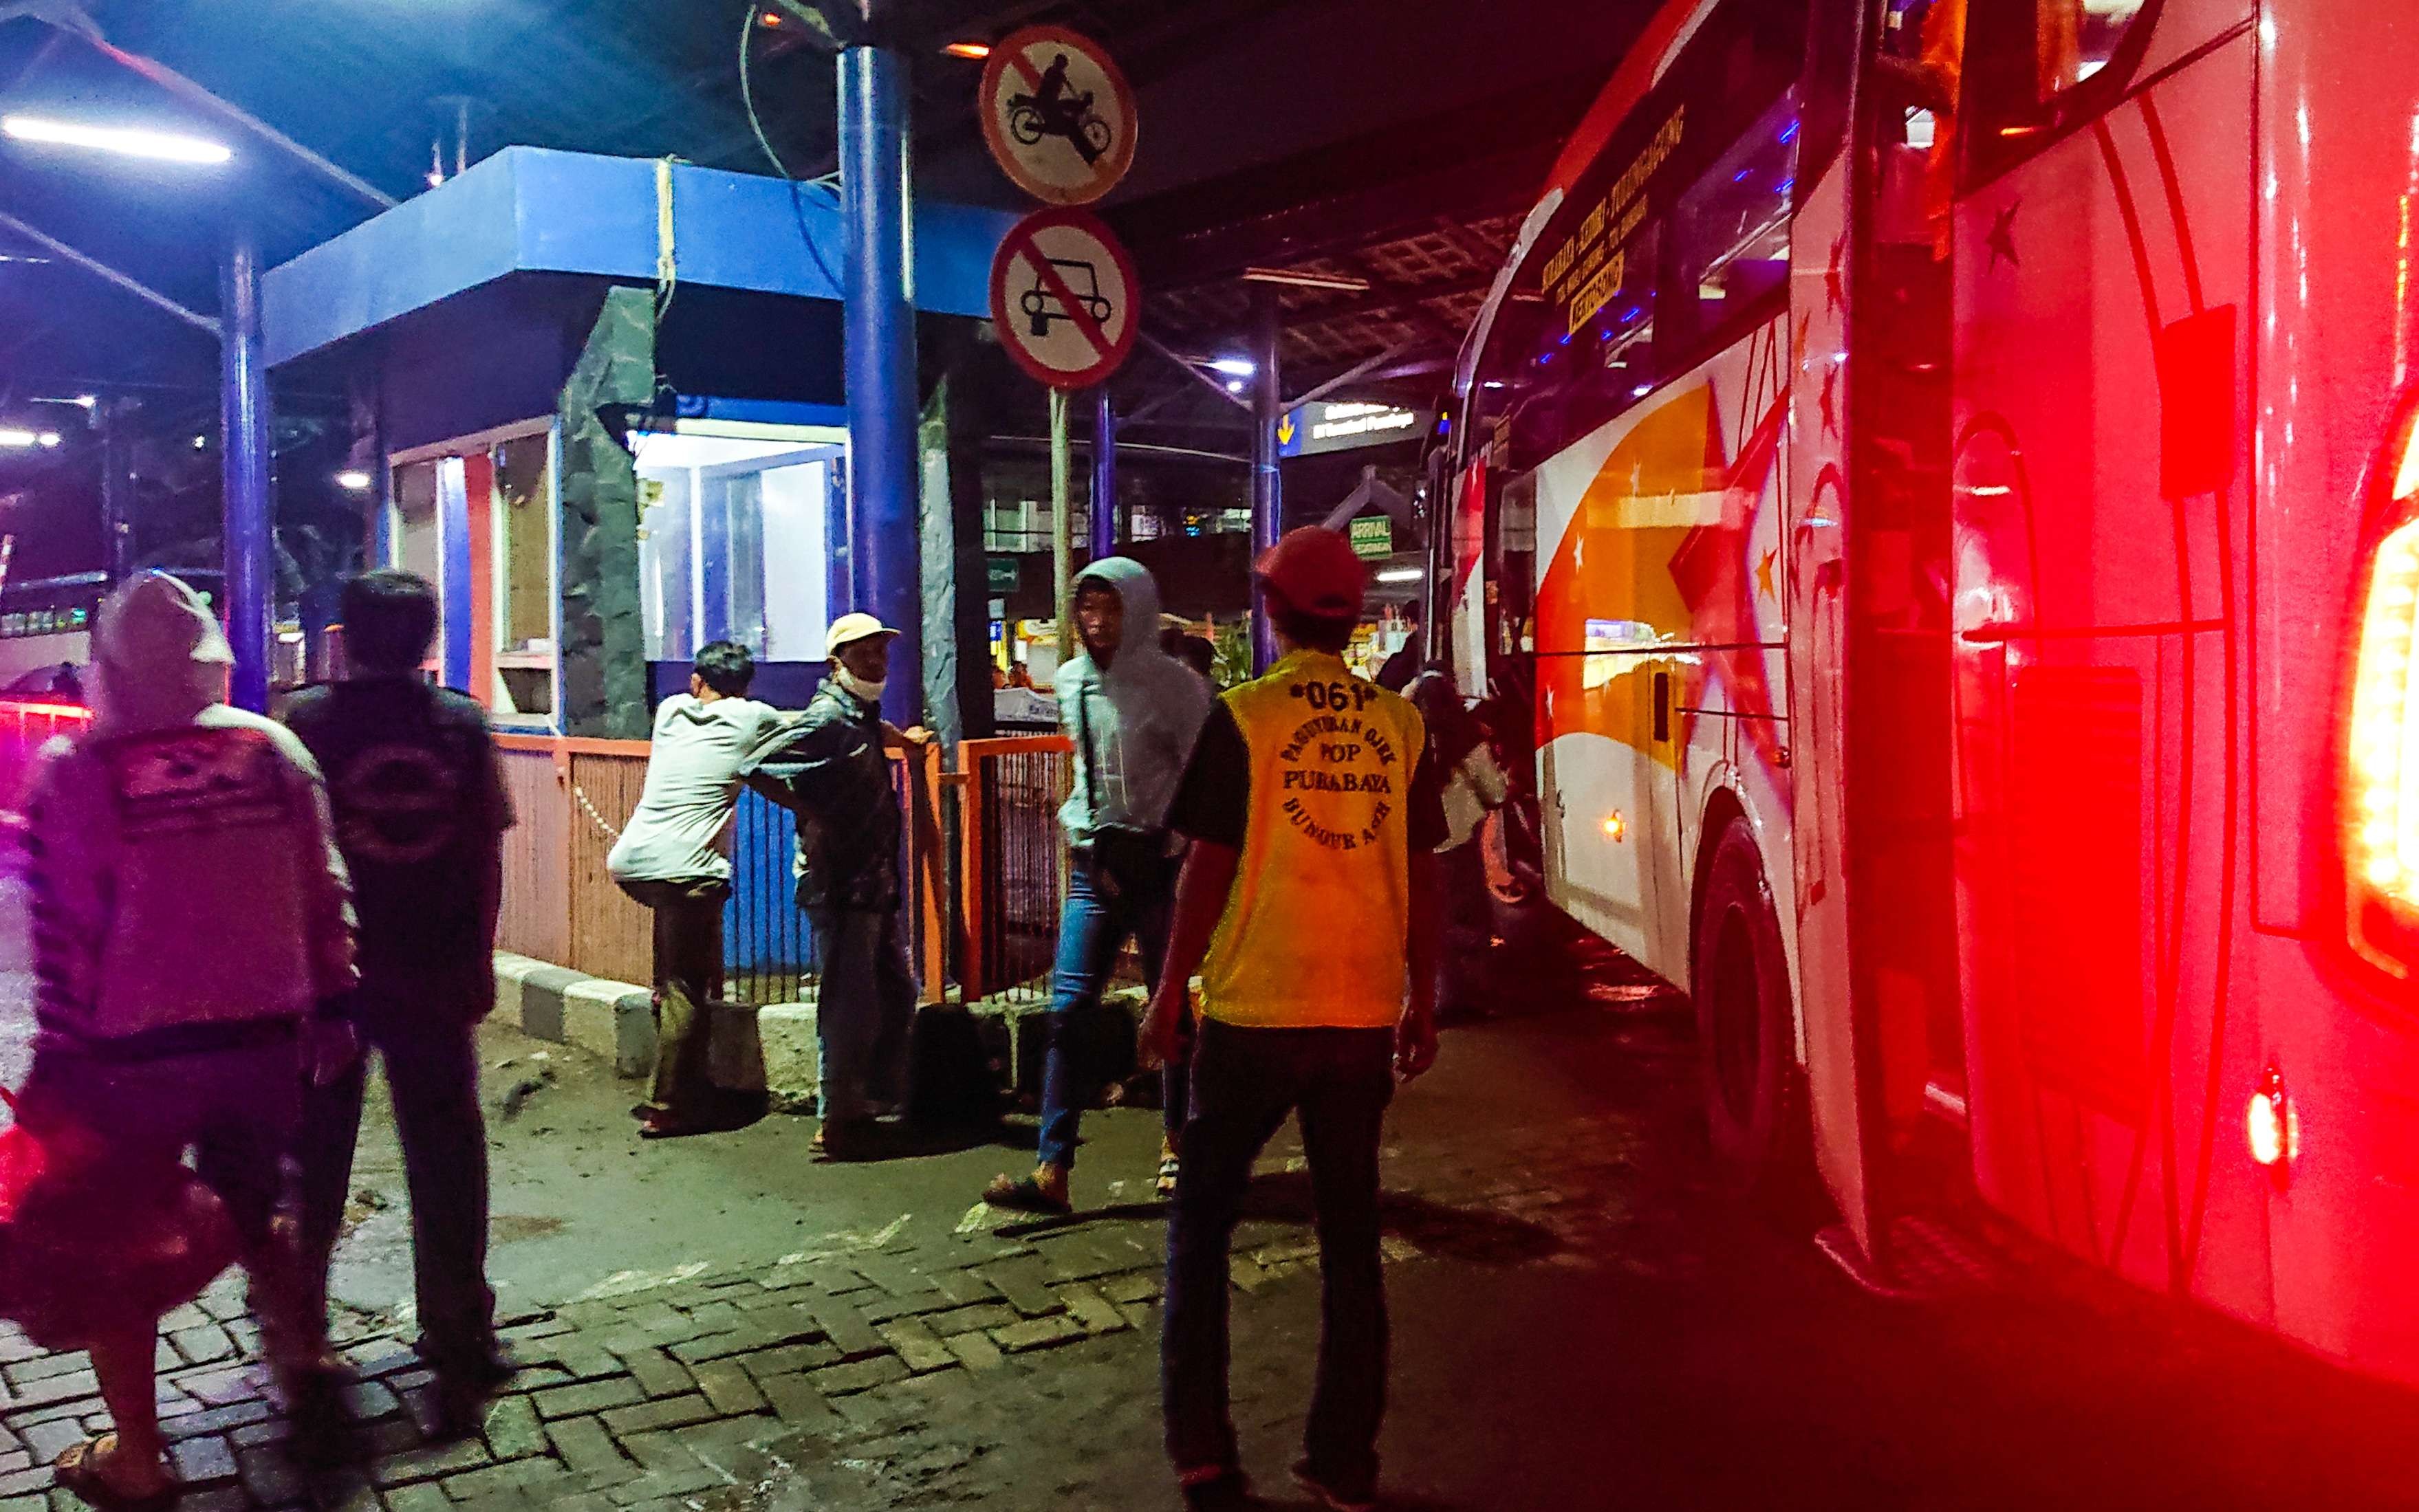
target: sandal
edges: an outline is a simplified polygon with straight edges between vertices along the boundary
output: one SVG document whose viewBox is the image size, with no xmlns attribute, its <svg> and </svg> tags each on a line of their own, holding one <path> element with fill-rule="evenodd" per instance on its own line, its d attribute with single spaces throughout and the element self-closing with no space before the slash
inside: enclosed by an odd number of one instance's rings
<svg viewBox="0 0 2419 1512">
<path fill-rule="evenodd" d="M 1162 1200 L 1170 1200 L 1176 1196 L 1179 1171 L 1179 1159 L 1172 1146 L 1163 1139 L 1156 1183 L 1156 1194 Z"/>
<path fill-rule="evenodd" d="M 111 1468 L 121 1457 L 116 1433 L 108 1433 L 71 1446 L 59 1456 L 53 1466 L 56 1483 L 90 1505 L 107 1512 L 149 1512 L 173 1506 L 180 1495 L 180 1485 L 163 1462 L 154 1467 L 159 1482 L 147 1490 L 128 1489 L 112 1479 Z"/>
<path fill-rule="evenodd" d="M 1052 1194 L 1031 1176 L 1017 1178 L 1000 1175 L 985 1188 L 981 1198 L 985 1203 L 996 1208 L 1061 1216 L 1071 1214 L 1071 1203 L 1068 1199 Z"/>
</svg>

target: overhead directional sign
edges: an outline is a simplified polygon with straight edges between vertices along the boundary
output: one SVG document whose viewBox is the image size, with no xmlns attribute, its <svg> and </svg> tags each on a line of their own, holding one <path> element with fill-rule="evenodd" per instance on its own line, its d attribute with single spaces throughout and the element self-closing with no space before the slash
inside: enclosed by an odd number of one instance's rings
<svg viewBox="0 0 2419 1512">
<path fill-rule="evenodd" d="M 1018 222 L 1002 240 L 992 269 L 992 309 L 1001 344 L 1021 367 L 1047 385 L 1071 390 L 1093 386 L 1116 371 L 1129 356 L 1138 332 L 1139 285 L 1132 261 L 1106 226 L 1086 211 L 1053 208 L 1037 211 Z"/>
<path fill-rule="evenodd" d="M 1437 412 L 1373 403 L 1320 403 L 1302 405 L 1281 417 L 1278 432 L 1280 456 L 1289 457 L 1315 454 L 1424 437 L 1436 425 Z"/>
<path fill-rule="evenodd" d="M 990 149 L 1010 179 L 1034 196 L 1053 205 L 1087 205 L 1108 192 L 1126 174 L 1133 159 L 1136 131 L 1135 99 L 1120 70 L 1098 43 L 1059 26 L 1037 26 L 1015 33 L 993 48 L 982 79 L 979 113 Z"/>
</svg>

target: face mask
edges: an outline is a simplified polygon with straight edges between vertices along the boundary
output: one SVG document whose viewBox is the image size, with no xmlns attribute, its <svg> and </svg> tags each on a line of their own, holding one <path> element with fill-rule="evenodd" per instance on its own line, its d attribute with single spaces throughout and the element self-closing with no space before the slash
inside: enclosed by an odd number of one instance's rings
<svg viewBox="0 0 2419 1512">
<path fill-rule="evenodd" d="M 835 665 L 835 679 L 843 689 L 862 701 L 877 705 L 886 685 L 886 680 L 869 680 L 859 678 L 844 665 Z"/>
</svg>

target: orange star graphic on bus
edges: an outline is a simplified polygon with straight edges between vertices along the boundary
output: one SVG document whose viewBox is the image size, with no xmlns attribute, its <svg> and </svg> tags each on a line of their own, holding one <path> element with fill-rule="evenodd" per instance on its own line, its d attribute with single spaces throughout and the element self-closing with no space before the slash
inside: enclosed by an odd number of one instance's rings
<svg viewBox="0 0 2419 1512">
<path fill-rule="evenodd" d="M 1675 391 L 1637 422 L 1596 468 L 1540 582 L 1537 613 L 1541 711 L 1551 734 L 1595 732 L 1676 765 L 1681 741 L 1654 741 L 1650 735 L 1649 672 L 1676 671 L 1683 704 L 1695 703 L 1710 672 L 1729 689 L 1729 706 L 1754 715 L 1773 712 L 1760 651 L 1718 651 L 1675 667 L 1653 652 L 1665 645 L 1743 646 L 1763 640 L 1752 588 L 1773 597 L 1774 552 L 1750 570 L 1752 526 L 1777 458 L 1786 408 L 1776 402 L 1743 440 L 1736 458 L 1726 457 L 1714 389 L 1703 384 Z"/>
</svg>

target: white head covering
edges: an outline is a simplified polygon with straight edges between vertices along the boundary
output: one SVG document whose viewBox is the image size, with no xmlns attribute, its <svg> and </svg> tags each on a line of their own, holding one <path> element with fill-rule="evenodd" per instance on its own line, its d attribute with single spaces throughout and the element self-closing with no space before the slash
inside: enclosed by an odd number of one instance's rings
<svg viewBox="0 0 2419 1512">
<path fill-rule="evenodd" d="M 146 571 L 123 584 L 102 603 L 93 634 L 96 705 L 100 725 L 115 732 L 168 727 L 192 722 L 203 710 L 223 701 L 232 650 L 206 600 L 184 581 L 163 573 Z"/>
</svg>

